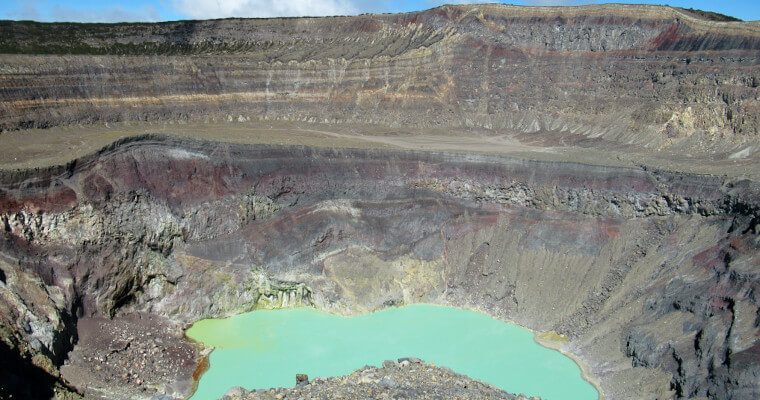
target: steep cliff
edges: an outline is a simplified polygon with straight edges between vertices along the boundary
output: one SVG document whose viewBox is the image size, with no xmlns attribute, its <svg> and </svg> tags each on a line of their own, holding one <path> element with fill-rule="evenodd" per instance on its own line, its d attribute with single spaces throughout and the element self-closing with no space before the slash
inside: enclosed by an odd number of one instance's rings
<svg viewBox="0 0 760 400">
<path fill-rule="evenodd" d="M 760 124 L 759 76 L 760 24 L 756 22 L 713 22 L 674 8 L 612 5 L 565 8 L 480 5 L 448 6 L 409 14 L 322 18 L 186 21 L 151 24 L 46 24 L 8 21 L 0 23 L 0 75 L 2 107 L 1 130 L 98 122 L 175 120 L 280 119 L 322 122 L 358 122 L 404 127 L 475 127 L 523 132 L 556 131 L 567 135 L 660 147 L 700 132 L 710 137 L 757 135 Z"/>
<path fill-rule="evenodd" d="M 127 315 L 155 315 L 182 323 L 264 307 L 306 304 L 345 314 L 368 312 L 392 305 L 421 302 L 448 304 L 481 310 L 540 331 L 559 331 L 572 339 L 567 349 L 583 358 L 609 398 L 700 396 L 749 398 L 756 394 L 758 305 L 756 301 L 759 212 L 757 185 L 748 182 L 665 172 L 441 153 L 235 145 L 145 136 L 119 142 L 101 152 L 63 167 L 3 175 L 3 254 L 19 260 L 2 264 L 8 292 L 18 292 L 17 276 L 26 270 L 50 288 L 69 293 L 52 308 L 59 315 L 92 318 Z M 56 354 L 55 347 L 70 348 L 73 330 L 50 329 L 42 354 Z M 112 384 L 110 397 L 144 387 L 163 390 L 145 378 Z M 85 363 L 75 360 L 61 371 L 81 371 Z M 47 302 L 58 297 L 48 288 Z M 21 347 L 35 340 L 22 336 Z M 95 396 L 94 383 L 85 392 Z"/>
<path fill-rule="evenodd" d="M 46 24 L 0 21 L 0 129 L 0 256 L 0 353 L 21 367 L 0 369 L 0 397 L 185 398 L 206 366 L 205 350 L 182 336 L 190 322 L 257 309 L 306 305 L 348 315 L 419 302 L 469 307 L 538 331 L 564 333 L 570 342 L 557 345 L 581 361 L 606 398 L 756 398 L 760 396 L 760 305 L 756 294 L 760 280 L 759 90 L 760 26 L 755 22 L 716 22 L 687 11 L 665 7 L 609 5 L 565 8 L 482 5 L 442 7 L 417 13 L 325 18 L 189 21 L 148 24 Z M 137 134 L 164 131 L 173 135 Z"/>
</svg>

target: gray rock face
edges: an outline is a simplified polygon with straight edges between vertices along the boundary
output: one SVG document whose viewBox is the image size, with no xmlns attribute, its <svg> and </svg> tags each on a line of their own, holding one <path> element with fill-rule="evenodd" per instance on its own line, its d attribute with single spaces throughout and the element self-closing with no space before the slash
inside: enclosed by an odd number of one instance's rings
<svg viewBox="0 0 760 400">
<path fill-rule="evenodd" d="M 521 399 L 527 397 L 510 394 L 484 383 L 436 366 L 421 361 L 398 368 L 380 368 L 368 366 L 341 377 L 317 378 L 311 384 L 299 385 L 291 389 L 282 388 L 242 393 L 224 397 L 232 400 L 254 400 L 293 398 L 330 398 L 353 399 L 380 398 L 417 398 L 456 399 Z"/>
<path fill-rule="evenodd" d="M 757 287 L 758 220 L 756 184 L 660 171 L 526 161 L 499 157 L 390 151 L 232 145 L 145 136 L 117 144 L 72 166 L 62 179 L 57 167 L 24 173 L 6 173 L 2 187 L 3 255 L 26 262 L 3 263 L 5 296 L 28 297 L 27 286 L 13 285 L 21 274 L 44 283 L 40 299 L 27 302 L 36 306 L 47 304 L 58 319 L 37 319 L 33 328 L 8 324 L 8 335 L 31 355 L 56 343 L 71 343 L 73 330 L 55 321 L 76 321 L 73 316 L 129 318 L 134 315 L 150 315 L 174 328 L 154 334 L 170 342 L 181 325 L 204 318 L 225 316 L 253 309 L 308 305 L 347 315 L 418 302 L 437 303 L 476 309 L 539 331 L 556 330 L 571 339 L 565 348 L 586 363 L 608 398 L 720 396 L 750 399 L 756 391 L 758 304 L 752 295 Z M 136 385 L 149 394 L 179 395 L 191 389 L 190 385 L 155 387 L 136 369 L 122 382 L 109 382 L 107 397 L 128 397 Z M 74 350 L 69 367 L 62 368 L 63 378 L 80 385 L 99 376 L 88 358 L 106 357 Z M 169 381 L 180 382 L 204 369 L 201 352 L 187 349 L 185 369 L 163 369 Z M 252 219 L 244 204 L 253 197 L 265 200 L 269 211 Z M 141 345 L 135 344 L 124 362 L 139 362 Z M 54 373 L 60 359 L 44 352 Z M 234 157 L 214 159 L 221 146 Z M 195 170 L 193 180 L 177 179 Z M 196 157 L 165 157 L 173 152 Z M 415 364 L 411 357 L 398 365 Z"/>
<path fill-rule="evenodd" d="M 0 397 L 44 397 L 141 398 L 186 397 L 207 365 L 207 351 L 184 340 L 181 330 L 194 321 L 264 308 L 311 306 L 348 316 L 421 301 L 470 308 L 538 330 L 564 334 L 555 345 L 576 356 L 608 399 L 707 397 L 741 399 L 759 398 L 760 328 L 759 310 L 760 187 L 756 181 L 760 124 L 760 24 L 715 21 L 669 7 L 608 5 L 566 8 L 465 5 L 397 15 L 294 19 L 185 21 L 156 24 L 71 25 L 0 21 L 0 129 L 30 161 L 16 171 L 16 153 L 0 148 L 0 354 L 23 367 L 10 371 L 0 364 Z M 244 142 L 282 130 L 285 143 L 329 137 L 335 148 L 233 144 L 148 135 L 123 138 L 88 156 L 62 156 L 88 130 L 81 124 L 103 124 L 105 134 L 127 136 L 155 122 L 186 127 L 187 136 Z M 420 370 L 420 380 L 399 371 L 427 367 L 409 358 L 382 369 L 385 376 L 345 388 L 348 397 L 373 389 L 417 397 L 428 383 L 422 376 L 449 376 L 448 370 Z M 454 153 L 390 150 L 410 133 L 429 134 L 428 143 L 451 141 Z M 512 396 L 479 385 L 476 389 L 429 385 L 440 396 Z M 514 157 L 487 155 L 490 145 L 510 148 Z M 129 333 L 128 320 L 152 333 L 150 337 Z M 460 134 L 481 142 L 472 152 L 462 144 Z M 48 141 L 41 151 L 17 135 Z M 354 148 L 354 129 L 366 134 L 361 149 Z M 150 364 L 146 353 L 173 348 Z M 26 378 L 47 382 L 39 388 L 18 384 Z M 270 395 L 235 391 L 227 397 Z M 215 136 L 203 130 L 221 126 L 225 132 Z"/>
<path fill-rule="evenodd" d="M 94 123 L 153 121 L 247 121 L 251 119 L 376 124 L 398 128 L 479 128 L 525 133 L 560 132 L 567 141 L 646 145 L 651 148 L 670 147 L 698 133 L 713 139 L 758 134 L 758 99 L 760 31 L 756 22 L 711 22 L 677 9 L 664 7 L 611 5 L 574 8 L 524 8 L 496 5 L 446 6 L 411 14 L 275 20 L 182 21 L 157 25 L 127 24 L 70 27 L 19 22 L 0 23 L 2 54 L 0 58 L 0 82 L 7 83 L 0 96 L 4 107 L 0 119 L 0 130 Z"/>
</svg>

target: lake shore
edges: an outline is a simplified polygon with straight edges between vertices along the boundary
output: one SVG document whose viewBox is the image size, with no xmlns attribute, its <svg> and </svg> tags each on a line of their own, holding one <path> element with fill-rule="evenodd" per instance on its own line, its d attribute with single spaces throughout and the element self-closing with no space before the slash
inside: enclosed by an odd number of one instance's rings
<svg viewBox="0 0 760 400">
<path fill-rule="evenodd" d="M 536 343 L 547 348 L 558 351 L 572 360 L 577 364 L 581 371 L 582 378 L 591 384 L 597 391 L 599 395 L 599 400 L 606 400 L 601 384 L 597 377 L 590 371 L 590 368 L 580 357 L 566 349 L 567 344 L 569 344 L 569 340 L 563 335 L 558 334 L 554 332 L 544 332 L 542 333 L 534 332 L 534 339 Z"/>
</svg>

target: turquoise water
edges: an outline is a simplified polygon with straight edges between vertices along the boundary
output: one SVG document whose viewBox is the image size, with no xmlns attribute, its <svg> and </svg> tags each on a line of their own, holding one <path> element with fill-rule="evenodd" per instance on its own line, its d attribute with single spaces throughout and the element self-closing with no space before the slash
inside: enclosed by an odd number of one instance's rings
<svg viewBox="0 0 760 400">
<path fill-rule="evenodd" d="M 193 400 L 219 399 L 231 386 L 241 386 L 249 389 L 294 386 L 296 373 L 307 373 L 310 378 L 345 375 L 367 364 L 379 366 L 384 360 L 405 357 L 417 357 L 492 384 L 513 393 L 522 393 L 550 400 L 572 399 L 576 400 L 597 399 L 598 395 L 594 387 L 582 379 L 579 367 L 569 358 L 556 351 L 541 346 L 534 342 L 532 333 L 515 325 L 506 323 L 476 312 L 432 305 L 412 305 L 350 318 L 341 317 L 306 308 L 275 310 L 260 310 L 225 319 L 199 321 L 186 332 L 188 336 L 215 348 L 210 357 L 210 368 L 201 378 Z"/>
</svg>

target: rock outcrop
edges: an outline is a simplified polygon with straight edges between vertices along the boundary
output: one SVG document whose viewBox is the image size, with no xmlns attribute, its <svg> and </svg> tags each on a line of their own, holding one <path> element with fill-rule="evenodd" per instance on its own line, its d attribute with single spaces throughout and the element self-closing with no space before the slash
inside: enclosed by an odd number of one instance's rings
<svg viewBox="0 0 760 400">
<path fill-rule="evenodd" d="M 297 385 L 291 389 L 284 388 L 250 391 L 240 387 L 230 389 L 222 399 L 226 400 L 270 400 L 286 398 L 336 398 L 356 400 L 370 398 L 380 399 L 391 398 L 434 398 L 444 400 L 465 399 L 491 399 L 528 400 L 527 396 L 510 394 L 484 383 L 456 373 L 445 367 L 440 368 L 415 358 L 415 362 L 386 360 L 382 367 L 366 366 L 343 377 L 317 378 L 309 382 L 307 376 L 300 374 L 296 376 Z M 531 400 L 541 400 L 534 396 Z"/>
<path fill-rule="evenodd" d="M 609 5 L 568 8 L 526 8 L 497 5 L 447 6 L 409 14 L 323 18 L 193 21 L 152 24 L 46 24 L 7 21 L 0 23 L 0 73 L 2 108 L 0 128 L 4 130 L 86 123 L 186 120 L 190 121 L 285 119 L 293 121 L 370 123 L 400 128 L 454 128 L 506 129 L 521 132 L 559 131 L 579 140 L 601 140 L 613 143 L 667 147 L 699 132 L 709 138 L 757 135 L 760 128 L 759 66 L 760 28 L 759 22 L 713 22 L 682 10 L 665 7 Z"/>
<path fill-rule="evenodd" d="M 343 314 L 365 313 L 392 305 L 426 302 L 474 308 L 540 331 L 555 330 L 572 339 L 566 348 L 587 363 L 609 398 L 720 396 L 751 397 L 756 391 L 758 304 L 756 300 L 759 208 L 758 186 L 751 182 L 670 172 L 439 153 L 237 145 L 144 136 L 122 141 L 68 166 L 5 174 L 2 193 L 3 253 L 20 261 L 3 264 L 6 294 L 18 293 L 21 270 L 49 286 L 39 305 L 50 303 L 55 315 L 84 318 L 150 314 L 181 324 L 255 309 L 304 304 Z M 56 328 L 59 319 L 42 320 L 48 343 L 73 343 L 73 330 Z M 268 210 L 251 219 L 250 200 Z"/>
</svg>

